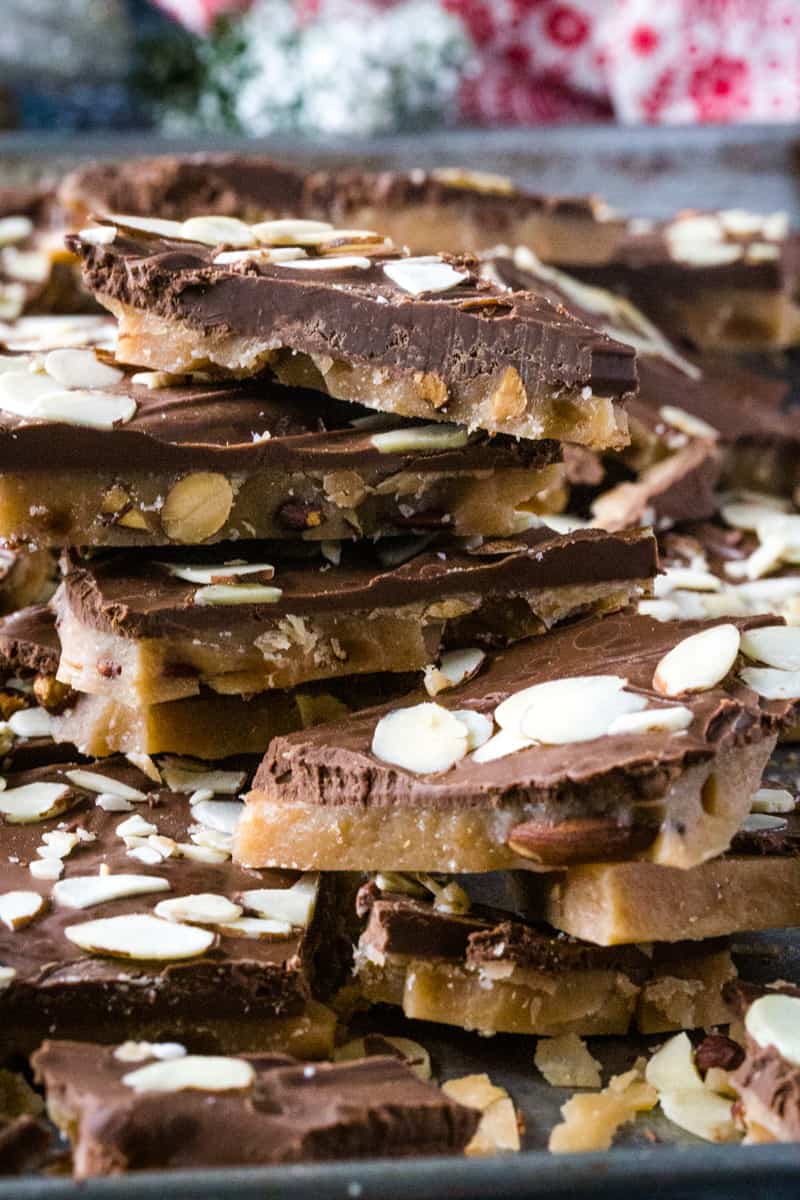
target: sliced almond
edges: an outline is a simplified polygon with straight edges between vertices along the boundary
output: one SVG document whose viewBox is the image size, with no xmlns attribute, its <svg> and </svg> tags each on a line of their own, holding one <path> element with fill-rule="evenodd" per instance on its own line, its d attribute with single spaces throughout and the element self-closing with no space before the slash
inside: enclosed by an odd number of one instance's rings
<svg viewBox="0 0 800 1200">
<path fill-rule="evenodd" d="M 234 936 L 258 939 L 283 939 L 291 935 L 292 927 L 288 922 L 263 918 L 255 918 L 245 916 L 218 926 L 218 932 L 224 936 Z"/>
<path fill-rule="evenodd" d="M 96 806 L 104 811 L 120 813 L 133 811 L 134 807 L 132 803 L 124 798 L 114 794 L 101 793 L 96 796 Z"/>
<path fill-rule="evenodd" d="M 383 761 L 420 774 L 435 773 L 448 770 L 467 754 L 469 733 L 467 727 L 447 710 L 434 703 L 424 703 L 412 707 L 396 710 L 382 717 L 375 728 L 372 743 L 372 753 Z"/>
<path fill-rule="evenodd" d="M 646 1081 L 660 1092 L 672 1092 L 703 1087 L 703 1082 L 695 1064 L 694 1051 L 691 1041 L 686 1033 L 679 1033 L 667 1041 L 656 1051 L 647 1064 L 645 1072 Z"/>
<path fill-rule="evenodd" d="M 32 221 L 26 215 L 11 215 L 0 219 L 0 246 L 7 246 L 24 240 L 32 235 L 34 228 Z"/>
<path fill-rule="evenodd" d="M 435 293 L 447 291 L 458 286 L 469 278 L 469 273 L 456 270 L 453 266 L 436 256 L 427 256 L 418 258 L 407 258 L 384 264 L 383 271 L 400 289 L 416 296 L 428 293 Z"/>
<path fill-rule="evenodd" d="M 785 501 L 765 495 L 756 499 L 739 500 L 735 499 L 722 503 L 720 507 L 720 514 L 725 522 L 732 527 L 749 531 L 755 531 L 764 518 L 778 511 L 785 510 Z"/>
<path fill-rule="evenodd" d="M 740 827 L 741 831 L 747 833 L 757 833 L 781 831 L 787 828 L 787 822 L 785 818 L 773 814 L 756 811 L 752 811 L 743 820 Z"/>
<path fill-rule="evenodd" d="M 64 864 L 61 859 L 53 858 L 39 858 L 32 861 L 29 865 L 28 869 L 30 874 L 36 879 L 52 881 L 60 878 L 64 870 Z"/>
<path fill-rule="evenodd" d="M 297 239 L 302 239 L 333 231 L 333 226 L 329 223 L 321 221 L 286 218 L 266 221 L 251 225 L 252 232 L 260 243 L 270 246 L 290 246 L 300 244 Z"/>
<path fill-rule="evenodd" d="M 202 825 L 194 826 L 190 834 L 191 839 L 196 845 L 208 847 L 225 853 L 230 858 L 233 850 L 233 836 L 229 834 L 210 829 Z"/>
<path fill-rule="evenodd" d="M 122 1083 L 138 1092 L 170 1092 L 186 1090 L 213 1091 L 211 1092 L 242 1090 L 250 1088 L 256 1077 L 255 1070 L 251 1063 L 244 1059 L 209 1055 L 186 1055 L 181 1057 L 163 1062 L 155 1062 L 123 1076 Z"/>
<path fill-rule="evenodd" d="M 494 727 L 492 719 L 481 713 L 471 710 L 451 710 L 453 715 L 467 730 L 467 752 L 476 751 L 486 744 L 492 736 Z"/>
<path fill-rule="evenodd" d="M 720 624 L 685 638 L 675 646 L 660 660 L 653 677 L 653 686 L 661 695 L 673 696 L 710 689 L 722 681 L 731 670 L 739 653 L 740 633 L 736 626 L 729 624 Z"/>
<path fill-rule="evenodd" d="M 353 255 L 337 255 L 323 258 L 308 258 L 300 260 L 282 261 L 275 264 L 286 269 L 317 271 L 321 270 L 332 271 L 358 269 L 367 269 L 372 265 L 368 257 Z"/>
<path fill-rule="evenodd" d="M 155 906 L 154 911 L 156 916 L 172 922 L 181 922 L 192 925 L 209 926 L 223 925 L 238 920 L 242 915 L 242 908 L 225 897 L 212 893 L 198 893 L 161 901 Z"/>
<path fill-rule="evenodd" d="M 214 944 L 215 934 L 199 927 L 172 923 L 147 914 L 126 914 L 66 927 L 63 932 L 67 938 L 86 952 L 116 958 L 150 961 L 173 961 L 194 958 L 203 954 Z"/>
<path fill-rule="evenodd" d="M 129 752 L 125 756 L 128 761 L 137 768 L 153 782 L 159 785 L 162 781 L 159 769 L 155 762 L 150 755 L 138 752 Z"/>
<path fill-rule="evenodd" d="M 189 860 L 211 865 L 218 865 L 229 860 L 231 856 L 230 852 L 217 850 L 213 848 L 190 843 L 178 843 L 178 851 L 181 856 Z"/>
<path fill-rule="evenodd" d="M 748 658 L 774 668 L 787 671 L 800 671 L 800 627 L 775 625 L 745 631 L 741 638 L 741 650 Z"/>
<path fill-rule="evenodd" d="M 38 706 L 26 709 L 21 709 L 11 714 L 7 723 L 15 736 L 23 739 L 47 737 L 52 737 L 52 718 L 46 710 Z"/>
<path fill-rule="evenodd" d="M 273 604 L 279 602 L 284 592 L 281 588 L 258 584 L 241 583 L 242 584 L 216 584 L 198 588 L 193 597 L 194 603 L 201 606 L 232 606 L 244 604 Z"/>
<path fill-rule="evenodd" d="M 158 830 L 157 826 L 147 821 L 140 814 L 135 814 L 116 826 L 116 834 L 123 839 L 132 837 L 141 838 L 145 838 L 153 834 L 157 834 Z"/>
<path fill-rule="evenodd" d="M 135 216 L 119 214 L 109 214 L 102 217 L 104 225 L 113 225 L 128 231 L 171 240 L 185 240 L 182 223 L 171 220 L 155 218 L 146 218 Z"/>
<path fill-rule="evenodd" d="M 694 718 L 691 710 L 684 706 L 668 706 L 670 707 L 648 709 L 638 712 L 624 714 L 614 719 L 608 729 L 608 736 L 658 732 L 678 732 L 688 728 Z"/>
<path fill-rule="evenodd" d="M 306 253 L 301 247 L 286 247 L 268 248 L 264 247 L 235 251 L 227 251 L 216 255 L 213 260 L 214 265 L 234 265 L 247 262 L 264 263 L 281 263 L 294 261 L 306 257 Z"/>
<path fill-rule="evenodd" d="M 244 806 L 240 801 L 201 800 L 192 806 L 192 815 L 196 821 L 210 829 L 232 836 L 236 832 L 237 826 L 243 812 Z"/>
<path fill-rule="evenodd" d="M 258 575 L 263 583 L 274 577 L 276 569 L 269 563 L 248 563 L 247 562 L 209 565 L 185 565 L 174 563 L 157 564 L 163 567 L 174 577 L 193 584 L 210 585 L 224 580 L 232 582 L 243 576 Z"/>
<path fill-rule="evenodd" d="M 115 1059 L 125 1062 L 142 1062 L 153 1058 L 163 1061 L 171 1061 L 178 1058 L 184 1057 L 187 1053 L 186 1047 L 179 1043 L 153 1043 L 145 1041 L 128 1041 L 117 1047 L 113 1053 Z"/>
<path fill-rule="evenodd" d="M 678 407 L 670 405 L 663 405 L 659 410 L 659 415 L 668 424 L 691 437 L 715 440 L 719 438 L 719 432 L 716 428 L 700 418 Z"/>
<path fill-rule="evenodd" d="M 530 739 L 522 737 L 508 730 L 501 729 L 497 734 L 490 738 L 474 752 L 472 761 L 481 764 L 491 762 L 523 749 L 529 748 L 534 744 Z"/>
<path fill-rule="evenodd" d="M 781 1057 L 796 1066 L 800 1066 L 800 998 L 782 994 L 772 994 L 759 997 L 750 1006 L 747 1011 L 744 1024 L 747 1032 L 757 1045 L 765 1049 L 771 1046 L 777 1050 Z"/>
<path fill-rule="evenodd" d="M 763 698 L 769 700 L 777 700 L 796 699 L 800 698 L 800 670 L 792 671 L 787 671 L 771 668 L 744 668 L 740 673 L 740 677 L 745 684 Z"/>
<path fill-rule="evenodd" d="M 95 227 L 90 227 L 80 230 L 78 235 L 83 242 L 92 245 L 107 245 L 112 244 L 115 240 L 118 232 L 116 228 L 112 226 L 99 226 Z"/>
<path fill-rule="evenodd" d="M 9 987 L 16 977 L 17 973 L 16 969 L 8 966 L 0 965 L 0 991 L 1 991 Z"/>
<path fill-rule="evenodd" d="M 100 389 L 113 387 L 124 379 L 124 372 L 100 361 L 92 349 L 84 349 L 66 348 L 49 351 L 44 360 L 44 369 L 49 376 L 67 389 Z"/>
<path fill-rule="evenodd" d="M 4 374 L 0 376 L 0 407 L 25 419 L 37 419 L 101 429 L 111 429 L 132 419 L 137 411 L 136 401 L 129 397 L 96 391 L 59 390 L 57 384 L 47 376 L 29 376 L 37 383 L 21 385 L 21 376 Z M 43 389 L 40 379 L 46 381 Z"/>
<path fill-rule="evenodd" d="M 0 919 L 10 931 L 15 931 L 31 922 L 42 912 L 47 902 L 38 892 L 21 890 L 17 890 L 0 894 Z"/>
<path fill-rule="evenodd" d="M 764 787 L 757 790 L 751 800 L 751 812 L 763 814 L 774 815 L 792 812 L 796 809 L 796 799 L 787 789 L 768 787 Z"/>
<path fill-rule="evenodd" d="M 688 567 L 669 567 L 661 574 L 657 576 L 654 582 L 654 595 L 658 598 L 666 597 L 675 590 L 687 590 L 705 592 L 718 592 L 722 586 L 721 580 L 709 571 Z"/>
<path fill-rule="evenodd" d="M 253 889 L 242 892 L 238 898 L 246 909 L 260 916 L 286 923 L 294 928 L 306 928 L 310 925 L 315 913 L 319 889 L 319 874 L 315 872 L 306 872 L 291 887 L 283 889 Z"/>
<path fill-rule="evenodd" d="M 425 672 L 425 687 L 429 695 L 434 696 L 442 691 L 459 685 L 475 676 L 480 669 L 486 657 L 485 653 L 476 647 L 446 652 L 442 655 L 438 666 L 427 668 Z"/>
<path fill-rule="evenodd" d="M 75 801 L 74 793 L 65 785 L 56 783 L 36 782 L 0 791 L 0 812 L 9 824 L 22 824 L 38 822 L 66 811 Z"/>
<path fill-rule="evenodd" d="M 42 845 L 37 848 L 38 855 L 43 858 L 57 858 L 62 859 L 68 856 L 80 843 L 80 839 L 77 833 L 60 830 L 54 830 L 42 834 Z"/>
<path fill-rule="evenodd" d="M 373 446 L 381 453 L 403 453 L 458 449 L 468 445 L 468 430 L 448 423 L 435 423 L 426 425 L 416 426 L 411 425 L 398 429 L 373 434 L 370 440 Z"/>
<path fill-rule="evenodd" d="M 616 717 L 639 711 L 647 706 L 647 699 L 625 690 L 626 680 L 618 676 L 588 676 L 555 680 L 532 686 L 504 701 L 495 712 L 496 722 L 511 732 L 544 744 L 564 744 L 591 740 L 605 735 Z"/>
<path fill-rule="evenodd" d="M 167 879 L 155 875 L 111 874 L 104 875 L 72 876 L 55 884 L 52 892 L 53 900 L 63 907 L 82 909 L 128 897 L 171 890 Z"/>
<path fill-rule="evenodd" d="M 233 490 L 227 477 L 217 472 L 195 472 L 185 476 L 171 488 L 162 506 L 160 516 L 162 525 L 167 536 L 173 542 L 196 545 L 206 541 L 220 530 L 228 519 L 233 503 Z"/>
<path fill-rule="evenodd" d="M 105 795 L 112 795 L 132 801 L 141 802 L 147 800 L 147 795 L 142 791 L 109 776 L 79 768 L 65 772 L 66 776 L 75 786 L 88 791 Z"/>
<path fill-rule="evenodd" d="M 187 219 L 182 223 L 181 234 L 184 239 L 212 246 L 221 245 L 243 248 L 255 245 L 258 239 L 253 229 L 242 221 L 232 217 L 221 215 L 203 215 Z"/>
<path fill-rule="evenodd" d="M 247 775 L 245 771 L 237 770 L 230 771 L 210 769 L 206 765 L 192 760 L 175 758 L 166 758 L 161 761 L 162 778 L 172 792 L 193 792 L 199 790 L 205 790 L 219 794 L 238 794 L 246 783 Z"/>
<path fill-rule="evenodd" d="M 701 1139 L 715 1143 L 737 1142 L 742 1138 L 733 1118 L 733 1102 L 702 1087 L 689 1090 L 659 1093 L 659 1101 L 663 1112 L 674 1124 Z"/>
</svg>

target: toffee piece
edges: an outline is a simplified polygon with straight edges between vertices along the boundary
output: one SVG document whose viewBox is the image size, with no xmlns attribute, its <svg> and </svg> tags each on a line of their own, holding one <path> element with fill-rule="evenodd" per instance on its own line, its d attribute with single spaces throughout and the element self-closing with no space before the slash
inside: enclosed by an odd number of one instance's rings
<svg viewBox="0 0 800 1200">
<path fill-rule="evenodd" d="M 218 225 L 219 217 L 166 225 L 120 217 L 68 240 L 82 259 L 87 286 L 119 319 L 119 359 L 172 373 L 209 368 L 243 376 L 269 367 L 280 383 L 306 387 L 389 413 L 537 440 L 550 438 L 599 448 L 622 447 L 628 440 L 623 404 L 636 387 L 635 351 L 583 324 L 535 293 L 510 293 L 479 279 L 476 260 L 443 256 L 403 257 L 377 233 L 329 228 L 307 229 L 308 222 Z M 226 238 L 239 248 L 223 251 Z"/>
<path fill-rule="evenodd" d="M 333 1015 L 312 1000 L 311 987 L 333 983 L 347 958 L 332 905 L 335 882 L 296 874 L 246 871 L 230 863 L 231 836 L 242 807 L 235 796 L 248 777 L 241 767 L 203 769 L 182 760 L 161 762 L 165 783 L 158 784 L 122 759 L 96 763 L 61 763 L 8 775 L 0 804 L 4 846 L 0 895 L 1 1045 L 5 1056 L 28 1052 L 47 1034 L 80 1038 L 182 1040 L 197 1049 L 286 1049 L 313 1056 L 330 1052 Z"/>
<path fill-rule="evenodd" d="M 393 1056 L 375 1056 L 347 1062 L 306 1064 L 287 1057 L 267 1054 L 230 1057 L 181 1054 L 181 1044 L 170 1048 L 177 1056 L 165 1061 L 161 1045 L 129 1046 L 114 1047 L 48 1040 L 32 1059 L 35 1071 L 45 1088 L 50 1116 L 72 1142 L 74 1174 L 78 1179 L 148 1169 L 250 1166 L 372 1157 L 406 1157 L 454 1153 L 464 1150 L 478 1125 L 479 1112 L 456 1103 Z"/>
<path fill-rule="evenodd" d="M 299 217 L 330 221 L 349 228 L 380 228 L 399 245 L 411 247 L 413 251 L 476 252 L 502 240 L 529 245 L 545 260 L 589 262 L 606 260 L 625 229 L 625 221 L 600 199 L 592 196 L 551 196 L 524 189 L 505 176 L 453 166 L 424 170 L 367 172 L 354 168 L 306 171 L 296 165 L 248 154 L 200 154 L 185 156 L 163 156 L 116 163 L 98 162 L 82 165 L 65 177 L 59 188 L 59 199 L 76 225 L 85 224 L 91 214 L 121 212 L 179 220 L 210 213 L 253 220 Z"/>
<path fill-rule="evenodd" d="M 379 417 L 308 390 L 281 387 L 268 377 L 225 384 L 151 372 L 127 373 L 97 358 L 92 348 L 71 348 L 46 354 L 0 355 L 0 539 L 39 546 L 196 544 L 227 539 L 278 538 L 323 540 L 446 530 L 457 535 L 507 535 L 525 527 L 531 512 L 558 507 L 562 494 L 558 446 L 552 442 L 524 442 L 435 428 Z M 55 451 L 56 467 L 43 465 Z"/>
<path fill-rule="evenodd" d="M 522 922 L 497 911 L 478 909 L 468 913 L 447 911 L 444 903 L 392 893 L 398 877 L 389 877 L 386 895 L 372 884 L 361 890 L 375 889 L 366 902 L 368 914 L 356 952 L 355 979 L 363 999 L 400 1006 L 407 1017 L 454 1025 L 485 1034 L 504 1032 L 542 1036 L 624 1034 L 635 1024 L 644 1032 L 657 1032 L 725 1020 L 720 987 L 735 975 L 728 950 L 721 942 L 683 945 L 646 953 L 638 947 L 602 948 L 568 937 L 545 925 Z"/>
<path fill-rule="evenodd" d="M 425 691 L 316 729 L 273 740 L 258 770 L 238 834 L 237 854 L 242 862 L 318 868 L 468 872 L 524 867 L 538 869 L 609 860 L 645 859 L 665 866 L 691 868 L 725 851 L 747 812 L 782 723 L 793 721 L 797 700 L 766 700 L 743 682 L 753 666 L 740 650 L 741 632 L 770 620 L 720 624 L 685 621 L 664 623 L 639 615 L 623 613 L 584 619 L 490 656 L 473 676 L 431 698 Z M 790 670 L 779 674 L 793 690 L 799 683 Z"/>
<path fill-rule="evenodd" d="M 470 645 L 482 640 L 495 644 L 543 632 L 561 620 L 584 612 L 619 608 L 647 590 L 657 563 L 650 533 L 585 531 L 563 536 L 540 527 L 514 540 L 485 540 L 470 549 L 454 541 L 341 545 L 338 565 L 310 546 L 294 559 L 268 543 L 234 543 L 219 548 L 164 551 L 157 556 L 133 551 L 89 559 L 67 555 L 65 577 L 55 599 L 62 652 L 57 678 L 75 689 L 136 707 L 198 695 L 203 686 L 226 695 L 253 694 L 319 680 L 381 672 L 410 672 L 434 663 L 444 645 Z"/>
</svg>

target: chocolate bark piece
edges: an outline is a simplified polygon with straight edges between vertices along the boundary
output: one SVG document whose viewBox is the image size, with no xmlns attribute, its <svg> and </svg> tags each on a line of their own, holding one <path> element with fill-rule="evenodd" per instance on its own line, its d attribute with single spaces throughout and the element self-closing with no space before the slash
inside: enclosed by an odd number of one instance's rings
<svg viewBox="0 0 800 1200">
<path fill-rule="evenodd" d="M 349 1062 L 304 1064 L 284 1056 L 261 1054 L 215 1060 L 201 1056 L 159 1064 L 174 1070 L 176 1078 L 162 1090 L 147 1090 L 147 1075 L 135 1076 L 134 1071 L 159 1069 L 158 1058 L 144 1058 L 142 1065 L 124 1060 L 125 1048 L 48 1040 L 34 1057 L 34 1069 L 45 1087 L 50 1114 L 72 1141 L 74 1172 L 78 1178 L 146 1169 L 249 1166 L 385 1156 L 404 1157 L 462 1152 L 477 1127 L 480 1114 L 453 1101 L 431 1083 L 426 1083 L 394 1056 L 375 1056 Z M 187 1060 L 198 1081 L 181 1088 L 179 1072 L 187 1070 Z M 232 1086 L 224 1087 L 226 1074 Z"/>
<path fill-rule="evenodd" d="M 797 1032 L 800 1026 L 800 990 L 783 982 L 763 988 L 740 986 L 725 991 L 733 1009 L 743 1017 L 745 1029 L 745 1059 L 731 1080 L 739 1095 L 739 1110 L 750 1142 L 800 1142 L 800 1054 L 797 1044 Z"/>
<path fill-rule="evenodd" d="M 90 348 L 46 359 L 22 354 L 0 359 L 0 536 L 17 545 L 152 545 L 260 537 L 326 540 L 443 529 L 465 536 L 516 532 L 532 506 L 543 512 L 560 497 L 559 446 L 460 433 L 436 446 L 410 422 L 380 419 L 316 392 L 282 387 L 266 376 L 229 384 L 148 373 L 126 373 L 101 363 Z M 25 415 L 29 391 L 40 392 L 45 381 L 57 392 L 67 366 L 72 386 L 87 391 L 85 412 L 64 419 L 56 406 L 47 414 Z M 91 406 L 123 419 L 98 426 L 89 423 Z M 53 451 L 57 456 L 56 470 L 43 466 Z"/>
<path fill-rule="evenodd" d="M 462 646 L 490 640 L 495 644 L 544 631 L 560 620 L 583 611 L 621 607 L 647 587 L 656 565 L 653 539 L 647 532 L 580 531 L 566 536 L 540 527 L 512 540 L 487 540 L 471 548 L 447 539 L 398 546 L 342 543 L 340 564 L 334 566 L 311 545 L 293 558 L 268 543 L 233 543 L 223 547 L 171 550 L 152 554 L 130 551 L 89 559 L 66 555 L 65 577 L 55 600 L 63 653 L 57 678 L 80 691 L 102 695 L 133 707 L 197 695 L 202 685 L 224 694 L 252 694 L 318 680 L 380 672 L 409 672 L 431 664 L 445 644 Z M 248 563 L 260 571 L 247 575 Z"/>
<path fill-rule="evenodd" d="M 685 338 L 697 345 L 715 349 L 754 350 L 779 348 L 794 345 L 800 333 L 800 314 L 797 303 L 800 236 L 789 228 L 786 213 L 762 215 L 735 210 L 715 212 L 685 212 L 666 222 L 633 221 L 605 263 L 577 264 L 573 261 L 570 270 L 584 280 L 625 294 L 673 336 Z"/>
<path fill-rule="evenodd" d="M 63 242 L 64 230 L 58 227 L 57 210 L 52 191 L 43 188 L 0 188 L 0 321 L 12 321 L 26 312 L 39 313 L 87 311 L 94 307 L 91 299 L 81 286 L 75 256 L 65 250 Z"/>
<path fill-rule="evenodd" d="M 659 948 L 649 954 L 634 946 L 603 948 L 567 936 L 546 925 L 524 922 L 498 910 L 477 906 L 467 913 L 446 911 L 435 899 L 421 900 L 388 890 L 398 882 L 395 875 L 372 898 L 356 952 L 355 978 L 364 1000 L 401 1006 L 406 1017 L 454 1025 L 486 1034 L 505 1032 L 547 1036 L 575 1033 L 586 1035 L 626 1033 L 634 1022 L 649 1033 L 725 1019 L 720 993 L 722 983 L 734 974 L 727 947 L 717 942 L 678 946 L 668 955 Z M 688 991 L 693 1003 L 684 1003 Z"/>
<path fill-rule="evenodd" d="M 305 385 L 379 410 L 532 439 L 552 438 L 602 448 L 627 444 L 627 427 L 622 405 L 636 387 L 635 351 L 579 322 L 534 293 L 509 293 L 479 279 L 475 259 L 434 256 L 415 260 L 398 255 L 376 234 L 334 230 L 294 234 L 304 247 L 278 247 L 284 255 L 302 251 L 304 258 L 277 261 L 278 250 L 258 251 L 257 232 L 244 232 L 256 251 L 234 251 L 235 261 L 217 247 L 184 240 L 192 231 L 176 224 L 169 240 L 112 225 L 113 241 L 100 242 L 91 234 L 68 239 L 82 260 L 86 285 L 120 320 L 119 358 L 125 361 L 178 372 L 210 366 L 242 376 L 269 367 L 282 384 Z M 342 244 L 347 252 L 330 254 Z"/>
<path fill-rule="evenodd" d="M 686 355 L 624 297 L 586 283 L 544 265 L 524 246 L 487 255 L 483 272 L 512 289 L 539 288 L 551 301 L 564 304 L 577 318 L 594 324 L 618 340 L 627 340 L 636 347 L 640 390 L 628 405 L 632 444 L 616 456 L 635 477 L 606 498 L 598 517 L 609 522 L 618 508 L 620 521 L 637 517 L 648 505 L 656 518 L 678 521 L 712 516 L 715 510 L 713 487 L 719 478 L 723 487 L 761 488 L 768 479 L 772 490 L 790 495 L 798 482 L 799 426 L 788 381 L 759 375 L 715 353 Z M 637 486 L 641 499 L 636 510 L 632 488 Z M 609 461 L 610 478 L 615 476 Z"/>
<path fill-rule="evenodd" d="M 433 710 L 425 691 L 307 732 L 273 740 L 258 770 L 239 831 L 237 852 L 242 861 L 255 864 L 296 863 L 322 869 L 355 865 L 367 870 L 482 871 L 642 857 L 665 866 L 690 867 L 724 851 L 746 814 L 782 722 L 792 722 L 797 702 L 764 700 L 742 684 L 734 666 L 716 685 L 668 697 L 654 687 L 655 670 L 668 652 L 715 627 L 712 622 L 663 622 L 625 612 L 577 621 L 492 655 L 475 677 L 438 695 Z M 557 681 L 566 692 L 571 676 L 578 680 L 570 694 L 554 696 L 546 707 L 560 724 L 557 745 L 519 732 L 524 703 L 500 713 L 499 705 L 535 685 Z M 641 699 L 627 702 L 648 709 L 679 706 L 688 725 L 676 733 L 627 725 L 608 733 L 610 688 L 634 691 Z M 418 749 L 429 737 L 450 756 L 444 761 L 418 762 Z M 463 714 L 480 736 L 477 751 L 459 727 Z M 399 745 L 383 741 L 399 720 L 406 723 Z M 742 629 L 771 622 L 767 619 L 738 623 Z M 592 712 L 591 730 L 582 729 Z"/>
<path fill-rule="evenodd" d="M 297 1048 L 299 1053 L 327 1053 L 334 1023 L 328 1012 L 311 1003 L 312 982 L 329 986 L 347 959 L 332 903 L 337 881 L 306 879 L 301 886 L 313 897 L 302 914 L 295 905 L 287 916 L 281 897 L 299 880 L 298 874 L 245 871 L 230 862 L 230 835 L 241 809 L 235 793 L 248 777 L 239 767 L 208 777 L 210 788 L 219 790 L 209 799 L 187 793 L 204 786 L 204 776 L 191 769 L 172 782 L 186 791 L 171 791 L 120 758 L 87 764 L 63 762 L 7 776 L 1 805 L 3 840 L 0 958 L 5 977 L 0 999 L 2 1054 L 28 1053 L 47 1033 L 78 1038 L 182 1040 L 197 1048 L 248 1049 Z M 283 889 L 278 899 L 260 889 Z"/>
<path fill-rule="evenodd" d="M 249 154 L 199 154 L 86 164 L 71 172 L 61 183 L 58 197 L 76 224 L 85 223 L 91 214 L 120 212 L 180 220 L 207 213 L 244 217 L 249 220 L 301 217 L 330 221 L 352 228 L 379 227 L 398 244 L 420 252 L 438 250 L 454 253 L 474 252 L 504 241 L 529 245 L 545 260 L 589 262 L 606 258 L 625 230 L 625 222 L 596 196 L 550 196 L 518 187 L 509 177 L 457 167 L 370 172 L 355 168 L 307 171 L 295 165 Z"/>
</svg>

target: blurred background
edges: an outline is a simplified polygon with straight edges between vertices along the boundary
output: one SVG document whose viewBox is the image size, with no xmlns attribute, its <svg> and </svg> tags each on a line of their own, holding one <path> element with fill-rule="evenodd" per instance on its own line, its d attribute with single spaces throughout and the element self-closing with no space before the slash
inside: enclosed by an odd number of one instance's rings
<svg viewBox="0 0 800 1200">
<path fill-rule="evenodd" d="M 800 114 L 800 0 L 303 0 L 0 0 L 0 128 L 56 131 L 153 129 L 172 136 L 305 134 L 362 137 L 460 125 L 507 126 L 563 123 L 696 124 L 791 122 Z"/>
</svg>

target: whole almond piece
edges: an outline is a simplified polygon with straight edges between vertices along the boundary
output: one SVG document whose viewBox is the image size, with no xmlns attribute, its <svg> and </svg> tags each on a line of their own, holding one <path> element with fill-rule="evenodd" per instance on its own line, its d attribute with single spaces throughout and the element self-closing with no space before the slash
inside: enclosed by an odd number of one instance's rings
<svg viewBox="0 0 800 1200">
<path fill-rule="evenodd" d="M 221 529 L 230 514 L 233 502 L 233 491 L 230 483 L 224 475 L 212 472 L 197 472 L 183 477 L 169 492 L 161 511 L 161 519 L 164 530 L 171 541 L 186 544 L 199 544 L 211 537 Z"/>
<path fill-rule="evenodd" d="M 607 861 L 630 856 L 642 851 L 654 840 L 657 830 L 648 826 L 621 827 L 609 817 L 587 817 L 568 820 L 554 824 L 530 819 L 512 828 L 507 838 L 509 848 L 517 854 L 549 866 L 562 866 L 593 861 Z"/>
</svg>

